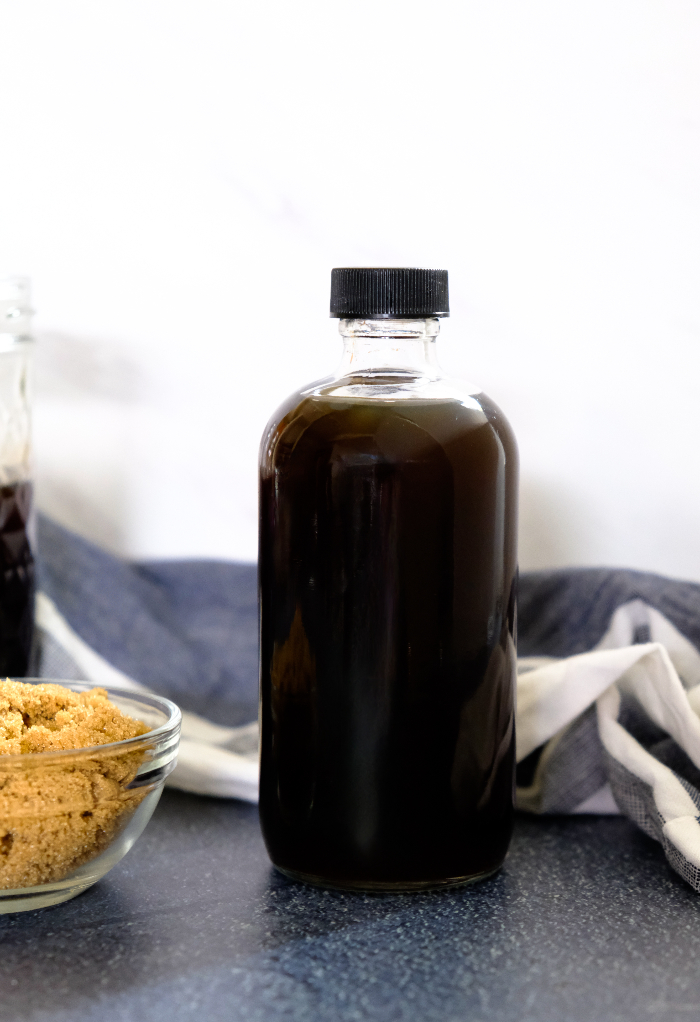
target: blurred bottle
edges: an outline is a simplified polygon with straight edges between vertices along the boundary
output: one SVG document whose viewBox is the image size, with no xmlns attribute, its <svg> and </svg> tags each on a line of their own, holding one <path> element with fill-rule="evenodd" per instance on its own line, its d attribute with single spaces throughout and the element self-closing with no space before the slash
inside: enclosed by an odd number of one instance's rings
<svg viewBox="0 0 700 1022">
<path fill-rule="evenodd" d="M 27 673 L 34 621 L 35 566 L 29 534 L 32 508 L 31 455 L 31 413 L 30 374 L 33 346 L 31 327 L 30 280 L 22 277 L 0 277 L 0 676 L 23 676 Z"/>
</svg>

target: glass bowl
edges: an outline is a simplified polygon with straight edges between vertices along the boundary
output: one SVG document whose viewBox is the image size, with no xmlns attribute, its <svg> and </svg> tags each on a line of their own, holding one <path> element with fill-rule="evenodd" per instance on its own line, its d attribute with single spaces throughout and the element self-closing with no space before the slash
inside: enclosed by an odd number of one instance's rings
<svg viewBox="0 0 700 1022">
<path fill-rule="evenodd" d="M 107 688 L 109 699 L 124 713 L 152 728 L 145 735 L 84 749 L 8 755 L 0 755 L 0 913 L 26 911 L 58 904 L 75 896 L 102 878 L 130 849 L 147 824 L 160 797 L 165 779 L 175 766 L 182 714 L 176 705 L 163 697 Z M 77 693 L 99 687 L 89 683 L 41 678 L 14 679 L 31 684 L 48 683 L 61 685 Z"/>
</svg>

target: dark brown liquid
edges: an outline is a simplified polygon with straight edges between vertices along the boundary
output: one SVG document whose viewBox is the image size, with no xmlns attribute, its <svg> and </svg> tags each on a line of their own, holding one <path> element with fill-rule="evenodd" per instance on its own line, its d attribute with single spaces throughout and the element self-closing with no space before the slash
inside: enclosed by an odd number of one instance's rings
<svg viewBox="0 0 700 1022">
<path fill-rule="evenodd" d="M 482 395 L 470 408 L 457 401 L 350 401 L 312 397 L 289 409 L 269 434 L 261 468 L 260 541 L 262 742 L 260 812 L 264 836 L 273 863 L 292 874 L 332 885 L 372 888 L 433 885 L 486 875 L 498 867 L 506 854 L 512 826 L 514 753 L 514 651 L 517 455 L 513 434 L 499 411 Z"/>
<path fill-rule="evenodd" d="M 34 622 L 35 567 L 27 532 L 32 500 L 32 483 L 24 482 L 0 487 L 0 677 L 12 676 L 21 677 L 27 674 Z"/>
</svg>

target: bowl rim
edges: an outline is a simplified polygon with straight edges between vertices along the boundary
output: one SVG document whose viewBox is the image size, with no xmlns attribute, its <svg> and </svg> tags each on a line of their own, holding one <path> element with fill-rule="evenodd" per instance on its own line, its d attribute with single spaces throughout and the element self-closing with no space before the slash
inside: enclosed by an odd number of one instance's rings
<svg viewBox="0 0 700 1022">
<path fill-rule="evenodd" d="M 96 688 L 104 689 L 109 696 L 134 698 L 164 711 L 168 714 L 168 721 L 143 734 L 113 742 L 73 749 L 59 750 L 49 750 L 40 752 L 0 754 L 0 771 L 11 765 L 38 763 L 46 763 L 50 760 L 65 760 L 73 758 L 84 757 L 89 754 L 135 751 L 162 738 L 179 734 L 182 721 L 182 712 L 177 704 L 165 697 L 150 692 L 102 685 L 98 683 L 82 680 L 28 677 L 22 678 L 10 677 L 2 680 L 7 680 L 30 684 L 56 684 L 74 691 L 89 691 Z"/>
</svg>

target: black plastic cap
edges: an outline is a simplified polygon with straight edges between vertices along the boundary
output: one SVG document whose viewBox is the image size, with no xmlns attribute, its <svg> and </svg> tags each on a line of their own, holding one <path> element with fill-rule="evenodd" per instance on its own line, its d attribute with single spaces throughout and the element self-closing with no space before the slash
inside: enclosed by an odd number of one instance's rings
<svg viewBox="0 0 700 1022">
<path fill-rule="evenodd" d="M 383 318 L 409 319 L 413 318 L 449 316 L 448 275 L 446 270 L 410 268 L 336 268 L 332 270 L 330 313 L 331 317 L 368 319 Z"/>
</svg>

